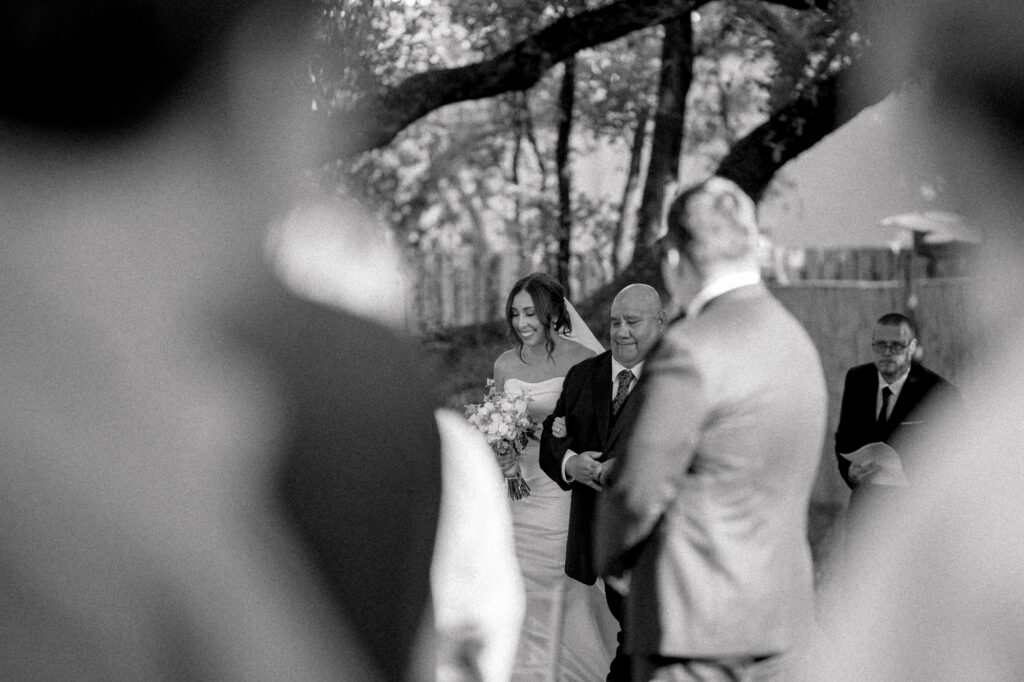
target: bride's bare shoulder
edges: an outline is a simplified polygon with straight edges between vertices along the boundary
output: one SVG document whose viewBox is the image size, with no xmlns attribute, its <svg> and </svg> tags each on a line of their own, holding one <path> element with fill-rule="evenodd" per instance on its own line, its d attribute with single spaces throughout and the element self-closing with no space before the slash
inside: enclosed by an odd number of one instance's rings
<svg viewBox="0 0 1024 682">
<path fill-rule="evenodd" d="M 495 369 L 502 369 L 511 367 L 521 363 L 521 361 L 515 349 L 508 349 L 499 355 L 494 364 Z"/>
</svg>

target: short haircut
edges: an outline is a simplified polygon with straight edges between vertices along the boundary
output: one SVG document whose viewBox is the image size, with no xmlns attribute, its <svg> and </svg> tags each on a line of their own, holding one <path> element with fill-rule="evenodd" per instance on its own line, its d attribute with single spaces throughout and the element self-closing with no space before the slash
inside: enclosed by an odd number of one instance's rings
<svg viewBox="0 0 1024 682">
<path fill-rule="evenodd" d="M 709 263 L 740 260 L 756 254 L 758 231 L 755 203 L 735 182 L 722 177 L 714 176 L 679 193 L 672 202 L 668 211 L 661 240 L 664 245 L 677 248 L 702 272 Z"/>
<path fill-rule="evenodd" d="M 917 331 L 915 323 L 908 317 L 902 314 L 894 312 L 890 312 L 880 317 L 876 322 L 876 326 L 900 326 L 905 325 L 911 332 L 912 339 L 917 337 Z"/>
<path fill-rule="evenodd" d="M 556 332 L 572 333 L 572 326 L 565 303 L 566 298 L 565 291 L 561 284 L 551 276 L 544 273 L 532 273 L 517 281 L 510 290 L 505 307 L 505 314 L 510 339 L 516 343 L 521 358 L 523 343 L 512 322 L 512 310 L 514 297 L 522 291 L 526 291 L 533 301 L 536 315 L 544 326 L 545 345 L 549 355 L 554 349 L 554 341 L 552 337 L 552 329 Z"/>
</svg>

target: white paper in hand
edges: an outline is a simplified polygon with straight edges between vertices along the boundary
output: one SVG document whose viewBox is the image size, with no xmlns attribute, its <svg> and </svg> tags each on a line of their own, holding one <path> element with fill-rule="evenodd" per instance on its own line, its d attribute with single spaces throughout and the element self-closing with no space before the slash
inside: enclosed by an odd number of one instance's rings
<svg viewBox="0 0 1024 682">
<path fill-rule="evenodd" d="M 853 464 L 864 466 L 873 462 L 879 466 L 880 470 L 867 481 L 872 484 L 896 486 L 905 486 L 909 485 L 898 454 L 892 447 L 883 442 L 872 442 L 851 453 L 841 455 Z"/>
</svg>

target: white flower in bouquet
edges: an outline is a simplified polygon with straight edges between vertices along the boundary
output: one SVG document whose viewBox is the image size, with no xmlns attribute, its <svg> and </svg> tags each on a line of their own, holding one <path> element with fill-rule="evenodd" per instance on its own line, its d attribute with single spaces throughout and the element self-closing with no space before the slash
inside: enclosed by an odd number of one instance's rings
<svg viewBox="0 0 1024 682">
<path fill-rule="evenodd" d="M 519 457 L 533 431 L 534 426 L 527 409 L 530 398 L 525 392 L 520 394 L 509 394 L 497 391 L 492 379 L 488 379 L 486 386 L 487 390 L 483 404 L 468 404 L 465 409 L 469 423 L 484 435 L 502 466 L 508 486 L 510 498 L 516 500 L 524 498 L 530 494 L 530 490 L 522 475 L 519 463 Z"/>
</svg>

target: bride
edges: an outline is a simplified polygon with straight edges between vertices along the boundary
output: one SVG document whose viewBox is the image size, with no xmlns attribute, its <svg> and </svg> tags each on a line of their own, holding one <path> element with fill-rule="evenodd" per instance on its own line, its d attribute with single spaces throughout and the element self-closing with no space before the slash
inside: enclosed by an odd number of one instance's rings
<svg viewBox="0 0 1024 682">
<path fill-rule="evenodd" d="M 527 681 L 604 679 L 614 652 L 617 625 L 607 608 L 603 591 L 568 578 L 564 572 L 565 550 L 569 521 L 570 493 L 564 491 L 539 468 L 539 442 L 533 437 L 520 458 L 520 467 L 531 492 L 526 498 L 510 502 L 513 518 L 515 547 L 526 595 L 526 610 L 513 672 L 513 680 Z M 506 302 L 506 317 L 510 336 L 517 346 L 505 352 L 495 361 L 493 378 L 498 389 L 512 393 L 527 392 L 531 397 L 529 411 L 537 427 L 556 405 L 566 372 L 577 363 L 604 350 L 565 298 L 563 286 L 547 274 L 533 273 L 514 283 Z"/>
</svg>

